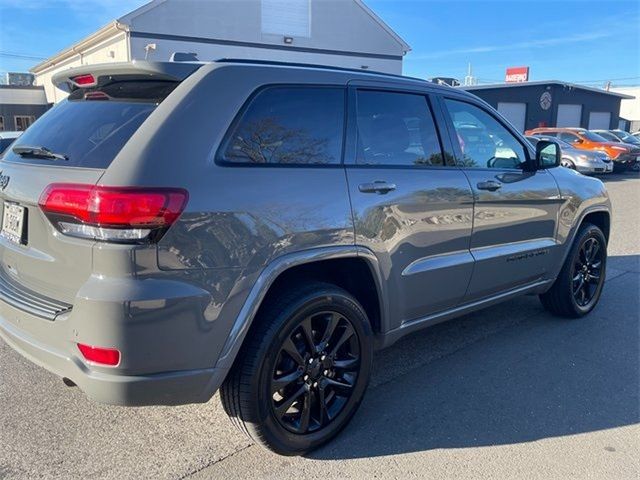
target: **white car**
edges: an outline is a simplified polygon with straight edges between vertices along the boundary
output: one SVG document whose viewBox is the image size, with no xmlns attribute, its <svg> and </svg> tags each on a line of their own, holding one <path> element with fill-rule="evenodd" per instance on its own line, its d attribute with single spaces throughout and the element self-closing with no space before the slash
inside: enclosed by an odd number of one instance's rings
<svg viewBox="0 0 640 480">
<path fill-rule="evenodd" d="M 18 131 L 0 131 L 0 156 L 12 142 L 24 132 Z"/>
</svg>

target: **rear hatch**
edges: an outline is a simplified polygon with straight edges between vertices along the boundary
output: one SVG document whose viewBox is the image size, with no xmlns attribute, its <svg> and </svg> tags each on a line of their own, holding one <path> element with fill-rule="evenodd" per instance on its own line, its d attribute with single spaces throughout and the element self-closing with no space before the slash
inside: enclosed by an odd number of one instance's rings
<svg viewBox="0 0 640 480">
<path fill-rule="evenodd" d="M 105 199 L 88 193 L 96 184 L 124 145 L 181 80 L 196 68 L 177 65 L 180 75 L 160 74 L 156 65 L 151 69 L 129 64 L 101 67 L 93 71 L 71 70 L 66 77 L 57 79 L 60 85 L 66 84 L 71 91 L 69 97 L 55 106 L 33 124 L 4 154 L 0 162 L 0 285 L 13 285 L 15 297 L 51 305 L 51 300 L 72 304 L 78 290 L 92 273 L 92 249 L 100 228 L 87 226 L 82 215 L 74 215 L 75 202 L 85 201 L 90 197 L 95 202 Z M 122 200 L 129 192 L 108 192 L 112 203 Z M 57 217 L 50 212 L 52 203 Z M 122 238 L 124 230 L 116 230 Z M 83 200 L 78 196 L 87 193 Z"/>
</svg>

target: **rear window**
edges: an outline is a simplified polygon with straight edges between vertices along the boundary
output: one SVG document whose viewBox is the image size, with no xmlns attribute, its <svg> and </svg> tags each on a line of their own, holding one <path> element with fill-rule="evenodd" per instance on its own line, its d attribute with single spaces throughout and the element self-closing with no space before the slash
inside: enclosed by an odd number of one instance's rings
<svg viewBox="0 0 640 480">
<path fill-rule="evenodd" d="M 31 126 L 5 154 L 3 160 L 70 167 L 106 169 L 125 144 L 165 97 L 178 85 L 174 82 L 142 81 L 129 81 L 127 82 L 115 82 L 96 89 L 80 89 L 75 91 L 65 100 L 56 105 Z M 20 156 L 13 152 L 14 147 L 43 147 L 54 153 L 66 156 L 67 160 L 50 160 L 27 155 Z"/>
</svg>

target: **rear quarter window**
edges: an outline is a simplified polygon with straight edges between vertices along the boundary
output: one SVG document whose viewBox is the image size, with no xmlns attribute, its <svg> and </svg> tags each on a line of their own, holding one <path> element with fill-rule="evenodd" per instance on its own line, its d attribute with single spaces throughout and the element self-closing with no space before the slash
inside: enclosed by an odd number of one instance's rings
<svg viewBox="0 0 640 480">
<path fill-rule="evenodd" d="M 103 169 L 107 168 L 122 148 L 158 105 L 175 87 L 176 82 L 139 81 L 117 82 L 94 89 L 77 89 L 65 100 L 56 105 L 31 126 L 19 139 L 13 147 L 43 147 L 57 154 L 64 155 L 68 159 L 54 161 L 26 155 L 19 156 L 10 149 L 5 154 L 3 160 L 60 166 Z"/>
<path fill-rule="evenodd" d="M 345 89 L 338 87 L 298 87 L 275 86 L 266 88 L 257 93 L 244 109 L 232 126 L 218 154 L 218 161 L 224 164 L 267 165 L 332 165 L 341 164 L 345 108 Z"/>
</svg>

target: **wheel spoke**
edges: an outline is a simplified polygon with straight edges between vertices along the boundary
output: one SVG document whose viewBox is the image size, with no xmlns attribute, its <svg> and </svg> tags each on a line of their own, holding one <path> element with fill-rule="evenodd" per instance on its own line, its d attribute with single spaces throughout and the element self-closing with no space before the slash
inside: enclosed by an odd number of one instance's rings
<svg viewBox="0 0 640 480">
<path fill-rule="evenodd" d="M 302 433 L 306 433 L 309 429 L 310 418 L 311 410 L 311 394 L 308 390 L 304 397 L 304 403 L 302 411 L 300 420 L 299 429 Z"/>
<path fill-rule="evenodd" d="M 340 370 L 347 371 L 355 371 L 359 370 L 360 362 L 359 358 L 351 358 L 343 360 L 337 360 L 333 362 L 333 367 Z"/>
<path fill-rule="evenodd" d="M 321 344 L 326 346 L 330 340 L 340 320 L 340 316 L 336 313 L 331 313 L 324 332 L 322 337 Z"/>
<path fill-rule="evenodd" d="M 313 331 L 312 327 L 311 318 L 309 317 L 304 320 L 301 324 L 301 329 L 303 333 L 304 338 L 309 348 L 309 351 L 313 354 L 317 352 L 317 349 L 313 339 Z"/>
<path fill-rule="evenodd" d="M 330 419 L 329 413 L 327 408 L 325 392 L 324 388 L 319 388 L 317 393 L 319 410 L 319 422 L 321 426 L 324 426 Z"/>
<path fill-rule="evenodd" d="M 586 283 L 583 281 L 581 285 L 580 292 L 580 296 L 581 300 L 580 304 L 584 306 L 587 302 L 586 297 L 587 299 L 587 293 L 585 289 Z"/>
<path fill-rule="evenodd" d="M 577 294 L 582 288 L 584 284 L 584 277 L 581 276 L 583 275 L 579 275 L 579 279 L 577 281 L 579 282 L 577 286 L 574 286 L 574 292 Z"/>
<path fill-rule="evenodd" d="M 339 350 L 344 343 L 355 334 L 352 326 L 349 323 L 345 328 L 340 338 L 332 348 L 330 352 L 331 355 L 335 355 Z"/>
<path fill-rule="evenodd" d="M 345 382 L 338 381 L 334 379 L 327 378 L 325 381 L 326 386 L 329 386 L 335 389 L 336 391 L 348 394 L 350 393 L 352 388 L 354 386 L 350 384 Z"/>
<path fill-rule="evenodd" d="M 588 282 L 592 284 L 599 284 L 600 280 L 600 275 L 597 275 L 591 274 L 589 278 Z"/>
<path fill-rule="evenodd" d="M 600 246 L 599 242 L 594 239 L 592 240 L 589 258 L 589 262 L 591 262 L 596 258 L 600 248 Z"/>
<path fill-rule="evenodd" d="M 288 338 L 283 345 L 282 350 L 288 354 L 298 365 L 303 366 L 305 362 L 304 358 L 302 356 L 295 345 L 291 338 Z"/>
<path fill-rule="evenodd" d="M 602 261 L 598 261 L 593 263 L 592 262 L 591 268 L 597 270 L 601 267 L 602 263 Z"/>
<path fill-rule="evenodd" d="M 276 413 L 281 419 L 288 411 L 298 398 L 304 394 L 307 390 L 307 385 L 302 385 L 295 393 L 285 400 L 276 408 Z"/>
<path fill-rule="evenodd" d="M 277 392 L 283 389 L 288 386 L 292 383 L 298 380 L 302 377 L 302 373 L 296 369 L 294 372 L 279 377 L 272 380 L 272 394 Z"/>
</svg>

